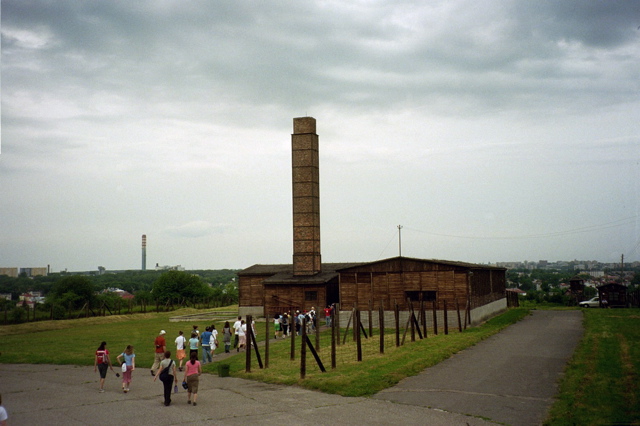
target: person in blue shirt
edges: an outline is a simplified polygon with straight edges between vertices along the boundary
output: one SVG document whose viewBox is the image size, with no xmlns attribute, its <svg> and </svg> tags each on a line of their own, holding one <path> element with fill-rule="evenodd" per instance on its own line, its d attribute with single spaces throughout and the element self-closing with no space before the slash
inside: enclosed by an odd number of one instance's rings
<svg viewBox="0 0 640 426">
<path fill-rule="evenodd" d="M 202 355 L 202 365 L 206 364 L 208 362 L 212 362 L 211 349 L 210 343 L 211 339 L 211 335 L 212 335 L 210 327 L 206 327 L 206 331 L 202 333 L 201 337 Z"/>
<path fill-rule="evenodd" d="M 133 346 L 128 345 L 123 353 L 117 356 L 118 362 L 126 364 L 126 369 L 127 370 L 123 369 L 123 379 L 122 386 L 124 393 L 128 393 L 131 380 L 131 374 L 135 369 L 135 355 Z M 125 360 L 121 360 L 122 357 Z"/>
</svg>

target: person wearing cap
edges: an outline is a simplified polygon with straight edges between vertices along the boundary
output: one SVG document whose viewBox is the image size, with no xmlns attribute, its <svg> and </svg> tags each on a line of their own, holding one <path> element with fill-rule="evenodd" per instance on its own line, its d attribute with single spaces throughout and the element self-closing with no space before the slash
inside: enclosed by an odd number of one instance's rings
<svg viewBox="0 0 640 426">
<path fill-rule="evenodd" d="M 155 339 L 154 346 L 155 344 L 155 353 L 154 362 L 151 368 L 151 375 L 155 377 L 155 370 L 160 367 L 160 363 L 164 360 L 164 354 L 166 350 L 166 343 L 164 335 L 166 334 L 166 330 L 161 330 L 159 334 Z"/>
</svg>

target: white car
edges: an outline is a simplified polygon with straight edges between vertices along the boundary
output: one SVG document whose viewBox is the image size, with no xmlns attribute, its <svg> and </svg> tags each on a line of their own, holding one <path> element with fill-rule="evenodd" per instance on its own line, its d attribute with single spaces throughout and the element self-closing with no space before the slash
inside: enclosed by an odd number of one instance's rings
<svg viewBox="0 0 640 426">
<path fill-rule="evenodd" d="M 599 307 L 600 305 L 599 297 L 597 296 L 589 300 L 585 301 L 579 302 L 579 306 L 582 307 L 588 308 L 591 307 Z"/>
</svg>

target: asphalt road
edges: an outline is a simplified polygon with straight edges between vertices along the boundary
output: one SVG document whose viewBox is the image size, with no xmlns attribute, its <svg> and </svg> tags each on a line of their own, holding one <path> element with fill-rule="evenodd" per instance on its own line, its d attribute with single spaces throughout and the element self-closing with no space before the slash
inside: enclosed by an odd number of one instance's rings
<svg viewBox="0 0 640 426">
<path fill-rule="evenodd" d="M 534 311 L 533 315 L 473 347 L 459 353 L 448 360 L 371 398 L 350 398 L 310 391 L 296 387 L 265 384 L 236 378 L 205 375 L 201 376 L 197 407 L 186 404 L 187 394 L 181 387 L 168 408 L 162 404 L 162 384 L 153 380 L 147 368 L 140 368 L 133 373 L 131 392 L 123 394 L 119 380 L 110 371 L 103 394 L 98 392 L 98 375 L 92 367 L 0 364 L 0 391 L 4 405 L 9 413 L 9 425 L 121 425 L 125 424 L 156 425 L 212 424 L 238 425 L 242 424 L 281 425 L 301 422 L 322 425 L 380 425 L 384 424 L 475 425 L 495 424 L 528 425 L 541 424 L 557 390 L 557 382 L 582 333 L 580 311 Z"/>
<path fill-rule="evenodd" d="M 530 316 L 486 340 L 413 377 L 406 378 L 397 385 L 374 395 L 375 399 L 392 401 L 408 405 L 429 407 L 486 418 L 496 422 L 520 426 L 541 424 L 553 402 L 553 397 L 558 392 L 557 384 L 582 335 L 582 311 L 536 311 Z"/>
</svg>

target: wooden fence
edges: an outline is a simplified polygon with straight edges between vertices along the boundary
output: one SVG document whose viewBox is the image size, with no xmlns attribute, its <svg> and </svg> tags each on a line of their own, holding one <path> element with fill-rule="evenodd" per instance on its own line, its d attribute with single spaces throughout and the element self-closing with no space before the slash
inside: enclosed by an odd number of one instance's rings
<svg viewBox="0 0 640 426">
<path fill-rule="evenodd" d="M 427 338 L 429 332 L 435 335 L 441 333 L 449 335 L 449 315 L 453 315 L 457 320 L 457 331 L 462 332 L 470 323 L 470 319 L 467 313 L 468 307 L 462 307 L 457 302 L 451 311 L 445 302 L 441 305 L 441 312 L 437 303 L 420 303 L 418 307 L 414 307 L 412 301 L 407 301 L 410 310 L 406 322 L 402 323 L 399 313 L 399 306 L 395 303 L 393 328 L 395 335 L 395 346 L 398 347 L 405 344 L 408 335 L 411 342 Z M 358 362 L 362 361 L 362 337 L 368 339 L 374 337 L 373 317 L 377 316 L 379 343 L 379 350 L 381 354 L 385 354 L 385 312 L 382 305 L 375 311 L 371 308 L 363 313 L 368 319 L 368 331 L 362 320 L 363 312 L 354 307 L 349 316 L 346 327 L 341 330 L 339 321 L 340 310 L 338 304 L 332 312 L 331 321 L 331 339 L 330 362 L 332 370 L 336 368 L 336 348 L 340 345 L 346 345 L 347 336 L 351 336 L 355 344 L 355 355 Z M 300 362 L 300 378 L 305 379 L 307 368 L 307 354 L 311 353 L 317 365 L 321 372 L 326 372 L 325 365 L 318 353 L 320 349 L 320 331 L 322 327 L 316 326 L 314 330 L 315 344 L 309 336 L 306 318 L 302 323 L 300 329 L 300 334 L 296 334 L 295 327 L 290 328 L 290 360 L 296 360 L 297 339 L 299 340 Z M 246 347 L 245 360 L 245 371 L 250 374 L 252 366 L 253 352 L 260 368 L 268 368 L 271 335 L 270 326 L 271 320 L 267 317 L 265 327 L 265 342 L 261 349 L 257 344 L 256 337 L 251 326 L 246 327 L 249 341 Z M 439 327 L 438 319 L 441 315 L 444 319 Z M 247 315 L 247 324 L 251 324 L 252 318 Z M 290 324 L 295 323 L 292 317 Z M 431 316 L 430 322 L 426 319 Z M 426 325 L 431 322 L 430 326 Z"/>
</svg>

